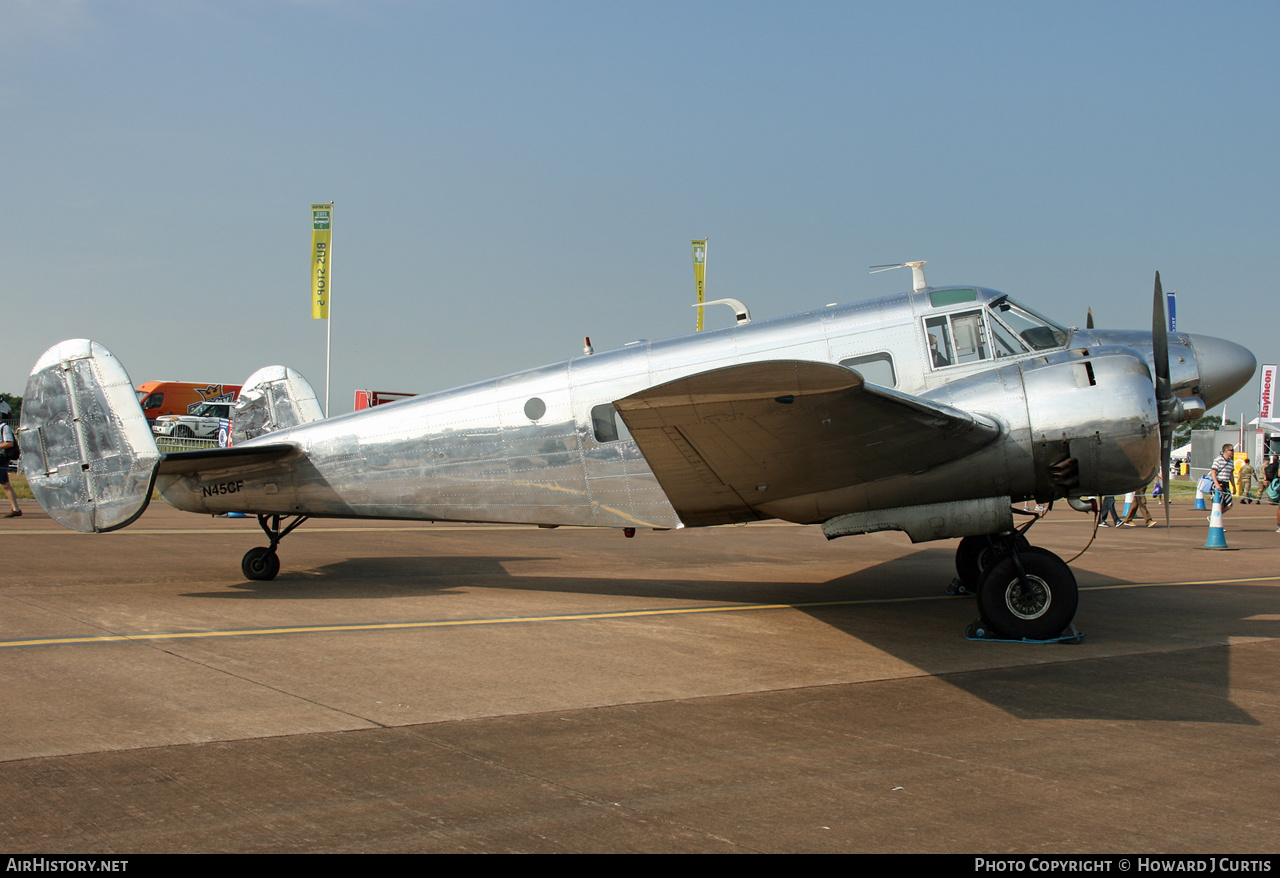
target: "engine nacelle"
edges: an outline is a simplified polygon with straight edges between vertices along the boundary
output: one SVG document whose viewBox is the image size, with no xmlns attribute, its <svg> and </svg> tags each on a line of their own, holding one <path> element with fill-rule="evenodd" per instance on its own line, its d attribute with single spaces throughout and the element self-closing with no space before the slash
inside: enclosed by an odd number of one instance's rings
<svg viewBox="0 0 1280 878">
<path fill-rule="evenodd" d="M 1022 366 L 1035 463 L 1037 497 L 1123 493 L 1141 488 L 1154 478 L 1159 468 L 1159 419 L 1152 381 L 1145 359 L 1136 351 L 1120 345 L 1073 350 Z"/>
</svg>

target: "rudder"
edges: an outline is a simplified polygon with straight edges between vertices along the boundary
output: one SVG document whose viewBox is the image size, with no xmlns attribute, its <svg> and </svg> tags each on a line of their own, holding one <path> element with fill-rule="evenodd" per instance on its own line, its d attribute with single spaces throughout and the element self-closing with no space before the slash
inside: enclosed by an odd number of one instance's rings
<svg viewBox="0 0 1280 878">
<path fill-rule="evenodd" d="M 147 508 L 160 455 L 127 373 L 117 358 L 103 346 L 89 339 L 72 339 L 53 346 L 36 362 L 27 384 L 17 439 L 22 452 L 22 467 L 35 498 L 52 518 L 67 528 L 83 532 L 104 532 L 126 527 Z"/>
</svg>

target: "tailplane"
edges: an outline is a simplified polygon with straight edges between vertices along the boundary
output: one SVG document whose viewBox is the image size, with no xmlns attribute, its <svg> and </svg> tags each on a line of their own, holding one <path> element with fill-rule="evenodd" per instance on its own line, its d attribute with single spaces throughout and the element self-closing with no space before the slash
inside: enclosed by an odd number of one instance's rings
<svg viewBox="0 0 1280 878">
<path fill-rule="evenodd" d="M 27 384 L 17 439 L 22 452 L 22 466 L 35 498 L 54 520 L 70 529 L 85 532 L 106 532 L 127 526 L 144 511 L 149 501 L 160 455 L 128 374 L 117 358 L 102 345 L 87 339 L 72 339 L 53 346 L 36 362 Z"/>
</svg>

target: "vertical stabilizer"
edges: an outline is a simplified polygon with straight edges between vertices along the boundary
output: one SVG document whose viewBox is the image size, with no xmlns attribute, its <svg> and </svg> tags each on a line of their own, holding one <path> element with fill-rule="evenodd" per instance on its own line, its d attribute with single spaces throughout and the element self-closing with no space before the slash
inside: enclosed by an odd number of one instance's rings
<svg viewBox="0 0 1280 878">
<path fill-rule="evenodd" d="M 18 437 L 24 473 L 39 504 L 61 525 L 81 532 L 104 532 L 127 526 L 146 508 L 160 455 L 127 373 L 115 356 L 102 345 L 87 339 L 73 339 L 52 346 L 37 362 L 27 382 Z"/>
<path fill-rule="evenodd" d="M 279 365 L 261 368 L 245 380 L 233 411 L 232 436 L 235 444 L 273 432 L 323 419 L 324 415 L 312 386 L 298 371 Z"/>
</svg>

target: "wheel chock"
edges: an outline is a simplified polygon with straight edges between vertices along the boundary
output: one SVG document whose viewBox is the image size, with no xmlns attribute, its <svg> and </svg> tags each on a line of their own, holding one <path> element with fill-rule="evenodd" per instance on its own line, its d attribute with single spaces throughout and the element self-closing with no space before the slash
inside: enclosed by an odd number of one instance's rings
<svg viewBox="0 0 1280 878">
<path fill-rule="evenodd" d="M 1070 623 L 1058 637 L 1042 640 L 1020 639 L 1011 639 L 999 637 L 983 620 L 977 620 L 966 627 L 964 635 L 967 640 L 976 641 L 1027 644 L 1031 645 L 1052 644 L 1077 644 L 1083 642 L 1085 635 L 1076 628 L 1074 623 Z"/>
</svg>

